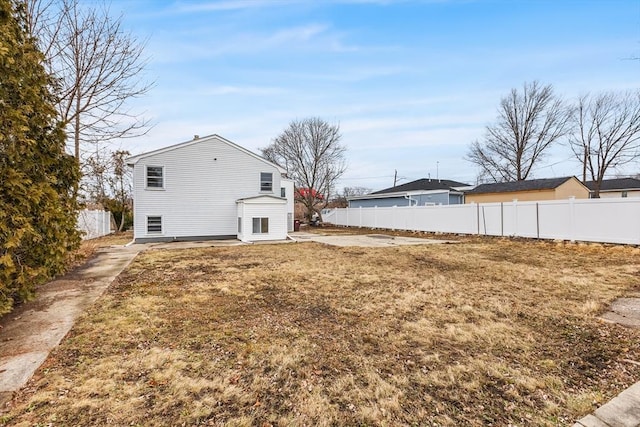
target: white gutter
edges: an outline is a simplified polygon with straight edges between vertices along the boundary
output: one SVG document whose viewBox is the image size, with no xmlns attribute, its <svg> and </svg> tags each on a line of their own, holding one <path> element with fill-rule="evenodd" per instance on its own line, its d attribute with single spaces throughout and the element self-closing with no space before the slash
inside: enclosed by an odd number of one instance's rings
<svg viewBox="0 0 640 427">
<path fill-rule="evenodd" d="M 413 206 L 412 203 L 413 202 L 415 202 L 415 206 L 418 206 L 418 201 L 414 199 L 409 195 L 404 195 L 404 199 L 409 200 L 410 202 L 409 206 Z"/>
</svg>

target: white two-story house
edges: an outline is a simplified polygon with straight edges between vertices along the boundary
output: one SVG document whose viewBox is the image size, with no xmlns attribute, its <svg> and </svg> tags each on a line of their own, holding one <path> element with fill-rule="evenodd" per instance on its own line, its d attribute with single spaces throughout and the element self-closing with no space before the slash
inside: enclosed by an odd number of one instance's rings
<svg viewBox="0 0 640 427">
<path fill-rule="evenodd" d="M 254 153 L 217 135 L 211 135 L 127 158 L 127 164 L 133 168 L 134 240 L 138 242 L 220 239 L 237 238 L 243 241 L 284 240 L 293 227 L 294 185 L 290 179 L 285 178 L 285 170 Z"/>
</svg>

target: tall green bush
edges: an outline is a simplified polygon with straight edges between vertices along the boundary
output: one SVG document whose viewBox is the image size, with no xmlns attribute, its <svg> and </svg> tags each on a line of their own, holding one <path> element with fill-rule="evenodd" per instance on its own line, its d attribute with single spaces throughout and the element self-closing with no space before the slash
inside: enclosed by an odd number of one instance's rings
<svg viewBox="0 0 640 427">
<path fill-rule="evenodd" d="M 75 196 L 80 175 L 77 162 L 65 152 L 65 134 L 58 122 L 51 89 L 55 83 L 42 67 L 43 57 L 27 33 L 24 5 L 20 0 L 0 0 L 0 314 L 9 312 L 16 303 L 31 298 L 36 286 L 64 270 L 67 253 L 79 244 L 80 238 L 76 230 L 77 206 Z"/>
</svg>

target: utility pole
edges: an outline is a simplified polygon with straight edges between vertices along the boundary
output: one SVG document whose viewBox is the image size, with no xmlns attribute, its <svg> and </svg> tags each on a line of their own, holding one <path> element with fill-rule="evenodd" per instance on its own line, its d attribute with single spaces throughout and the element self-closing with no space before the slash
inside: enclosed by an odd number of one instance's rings
<svg viewBox="0 0 640 427">
<path fill-rule="evenodd" d="M 439 161 L 437 161 L 436 164 L 436 178 L 439 183 Z"/>
<path fill-rule="evenodd" d="M 393 187 L 397 186 L 396 185 L 397 179 L 397 169 L 396 169 L 394 174 L 394 178 Z"/>
</svg>

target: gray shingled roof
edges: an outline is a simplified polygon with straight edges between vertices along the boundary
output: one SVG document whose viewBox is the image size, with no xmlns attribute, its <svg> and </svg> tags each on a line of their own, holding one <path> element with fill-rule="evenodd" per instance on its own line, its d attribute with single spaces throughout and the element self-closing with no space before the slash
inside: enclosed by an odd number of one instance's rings
<svg viewBox="0 0 640 427">
<path fill-rule="evenodd" d="M 449 190 L 453 187 L 462 187 L 470 185 L 450 180 L 439 179 L 419 179 L 414 181 L 393 187 L 388 188 L 371 193 L 372 194 L 381 194 L 413 191 L 426 190 Z"/>
<path fill-rule="evenodd" d="M 640 189 L 640 179 L 630 178 L 620 178 L 616 179 L 611 179 L 603 180 L 601 184 L 601 191 L 609 191 L 635 189 Z M 588 181 L 585 185 L 592 191 L 595 189 L 595 181 Z"/>
<path fill-rule="evenodd" d="M 469 191 L 465 191 L 465 194 L 496 193 L 543 190 L 554 189 L 574 177 L 570 176 L 569 177 L 551 178 L 519 181 L 500 183 L 482 184 Z"/>
</svg>

